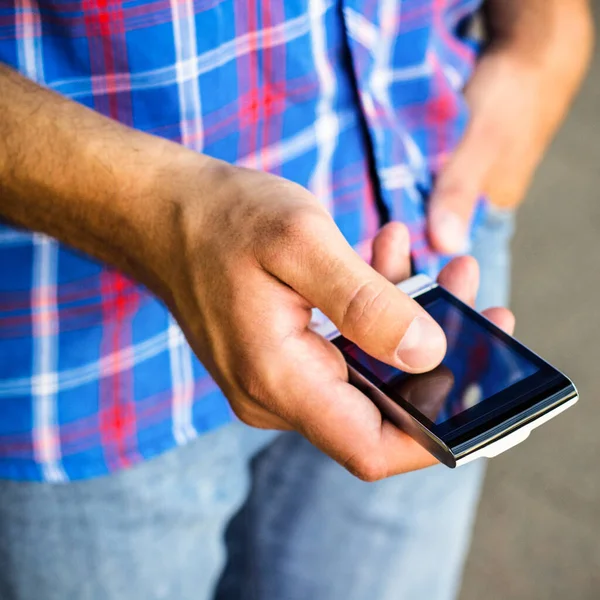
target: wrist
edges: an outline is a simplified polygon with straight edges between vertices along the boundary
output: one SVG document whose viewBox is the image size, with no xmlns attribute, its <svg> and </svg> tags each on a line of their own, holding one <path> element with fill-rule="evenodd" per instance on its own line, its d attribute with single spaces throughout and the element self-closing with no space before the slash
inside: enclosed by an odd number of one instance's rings
<svg viewBox="0 0 600 600">
<path fill-rule="evenodd" d="M 44 233 L 124 272 L 169 302 L 174 272 L 181 270 L 186 244 L 185 222 L 193 205 L 196 230 L 201 230 L 202 208 L 219 188 L 213 185 L 210 166 L 218 162 L 160 138 L 131 129 L 39 86 L 0 64 L 0 85 L 4 93 L 0 96 L 0 216 L 24 228 Z"/>
<path fill-rule="evenodd" d="M 153 279 L 153 290 L 171 306 L 177 303 L 173 295 L 176 291 L 181 292 L 191 287 L 206 246 L 210 244 L 211 228 L 210 224 L 212 207 L 221 205 L 234 193 L 236 167 L 222 161 L 191 151 L 180 145 L 160 140 L 163 144 L 156 148 L 153 158 L 153 165 L 143 185 L 145 210 L 149 221 L 146 229 L 154 233 L 147 238 L 150 245 L 140 263 L 152 267 L 152 273 L 145 274 Z"/>
</svg>

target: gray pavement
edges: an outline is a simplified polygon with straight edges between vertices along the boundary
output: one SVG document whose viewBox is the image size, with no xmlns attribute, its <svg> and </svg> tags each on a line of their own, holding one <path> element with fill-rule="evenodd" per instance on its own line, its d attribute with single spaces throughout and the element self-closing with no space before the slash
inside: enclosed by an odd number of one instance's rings
<svg viewBox="0 0 600 600">
<path fill-rule="evenodd" d="M 572 112 L 541 167 L 527 201 L 520 212 L 518 230 L 514 243 L 513 308 L 517 316 L 517 336 L 568 374 L 579 388 L 581 399 L 577 406 L 536 432 L 524 444 L 491 461 L 463 587 L 462 600 L 600 600 L 600 50 L 598 46 L 590 75 Z M 600 31 L 600 9 L 595 20 Z"/>
</svg>

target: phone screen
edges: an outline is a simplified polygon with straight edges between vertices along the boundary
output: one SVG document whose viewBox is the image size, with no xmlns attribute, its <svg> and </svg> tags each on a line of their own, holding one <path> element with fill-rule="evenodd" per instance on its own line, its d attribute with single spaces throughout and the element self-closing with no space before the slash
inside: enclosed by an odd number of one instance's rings
<svg viewBox="0 0 600 600">
<path fill-rule="evenodd" d="M 480 317 L 474 318 L 471 310 L 460 308 L 461 302 L 438 296 L 423 306 L 442 328 L 447 338 L 447 352 L 440 366 L 428 373 L 412 375 L 374 359 L 348 340 L 342 338 L 341 350 L 387 386 L 388 391 L 410 403 L 435 424 L 441 424 L 496 394 L 531 376 L 539 370 L 539 366 L 527 357 L 512 338 L 495 333 L 492 327 L 482 323 Z"/>
</svg>

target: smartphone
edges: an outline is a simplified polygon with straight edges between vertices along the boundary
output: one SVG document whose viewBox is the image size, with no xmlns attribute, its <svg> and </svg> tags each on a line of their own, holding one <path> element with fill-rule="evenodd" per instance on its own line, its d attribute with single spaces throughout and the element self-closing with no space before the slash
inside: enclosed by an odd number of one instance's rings
<svg viewBox="0 0 600 600">
<path fill-rule="evenodd" d="M 442 328 L 447 338 L 447 352 L 441 364 L 431 372 L 415 375 L 406 373 L 369 356 L 355 344 L 342 336 L 328 320 L 317 318 L 315 329 L 332 342 L 342 353 L 348 365 L 349 380 L 377 405 L 385 417 L 412 437 L 442 463 L 452 468 L 465 464 L 477 458 L 496 456 L 527 438 L 531 431 L 574 404 L 579 397 L 575 386 L 565 375 L 425 275 L 416 275 L 397 286 L 423 307 Z"/>
</svg>

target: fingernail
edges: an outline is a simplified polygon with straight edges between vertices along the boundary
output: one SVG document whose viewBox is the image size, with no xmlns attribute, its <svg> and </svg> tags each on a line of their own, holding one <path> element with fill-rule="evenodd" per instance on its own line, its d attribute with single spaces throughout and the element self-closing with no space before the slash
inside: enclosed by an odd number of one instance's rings
<svg viewBox="0 0 600 600">
<path fill-rule="evenodd" d="M 464 222 L 459 215 L 451 211 L 444 209 L 440 209 L 435 213 L 434 220 L 434 226 L 436 231 L 436 235 L 445 252 L 452 254 L 463 252 L 466 246 L 466 230 Z"/>
<path fill-rule="evenodd" d="M 411 369 L 424 370 L 428 367 L 436 365 L 441 358 L 441 354 L 445 348 L 445 337 L 440 327 L 429 317 L 420 315 L 415 317 L 409 326 L 397 349 L 397 356 L 402 363 Z"/>
</svg>

